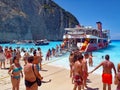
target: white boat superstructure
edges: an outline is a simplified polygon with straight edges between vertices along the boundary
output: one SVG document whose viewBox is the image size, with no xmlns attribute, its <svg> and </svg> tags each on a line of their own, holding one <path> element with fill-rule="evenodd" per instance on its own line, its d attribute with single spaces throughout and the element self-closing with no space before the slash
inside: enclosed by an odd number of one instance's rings
<svg viewBox="0 0 120 90">
<path fill-rule="evenodd" d="M 110 31 L 108 30 L 102 30 L 102 24 L 101 22 L 97 22 L 97 27 L 98 27 L 97 29 L 90 27 L 81 27 L 69 28 L 65 28 L 65 33 L 63 37 L 65 47 L 69 49 L 73 48 L 77 48 L 84 52 L 89 52 L 103 48 L 108 46 L 110 41 Z"/>
</svg>

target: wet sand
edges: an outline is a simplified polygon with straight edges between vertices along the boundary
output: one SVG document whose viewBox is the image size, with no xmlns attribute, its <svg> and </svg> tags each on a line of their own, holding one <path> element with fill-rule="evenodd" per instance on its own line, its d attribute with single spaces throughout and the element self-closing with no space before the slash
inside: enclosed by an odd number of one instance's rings
<svg viewBox="0 0 120 90">
<path fill-rule="evenodd" d="M 42 72 L 41 70 L 40 72 L 44 79 L 43 80 L 42 86 L 40 86 L 38 90 L 73 90 L 73 85 L 70 77 L 69 76 L 69 70 L 66 70 L 68 69 L 58 67 L 52 66 L 46 64 L 44 65 L 43 66 Z M 102 86 L 101 75 L 96 74 L 92 73 L 94 74 L 90 74 L 87 81 L 87 84 L 89 88 L 84 90 L 102 90 Z M 0 90 L 12 90 L 11 87 L 12 87 L 10 77 L 7 72 L 8 72 L 8 69 L 0 69 Z M 21 78 L 20 86 L 20 90 L 25 90 L 24 79 L 25 78 Z M 116 87 L 113 83 L 111 87 L 113 88 L 110 90 L 116 90 Z M 52 81 L 49 81 L 50 80 Z"/>
</svg>

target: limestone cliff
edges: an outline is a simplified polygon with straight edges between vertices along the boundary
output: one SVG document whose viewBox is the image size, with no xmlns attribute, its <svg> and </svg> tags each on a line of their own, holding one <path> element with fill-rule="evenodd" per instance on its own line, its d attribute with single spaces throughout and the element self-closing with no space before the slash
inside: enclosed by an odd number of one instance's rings
<svg viewBox="0 0 120 90">
<path fill-rule="evenodd" d="M 45 38 L 49 40 L 62 40 L 62 37 L 64 33 L 64 28 L 67 27 L 73 27 L 77 24 L 79 24 L 79 23 L 75 17 L 71 14 L 63 9 L 54 2 L 55 1 L 49 0 L 0 0 L 0 41 L 4 41 L 21 40 L 32 40 L 43 39 Z"/>
</svg>

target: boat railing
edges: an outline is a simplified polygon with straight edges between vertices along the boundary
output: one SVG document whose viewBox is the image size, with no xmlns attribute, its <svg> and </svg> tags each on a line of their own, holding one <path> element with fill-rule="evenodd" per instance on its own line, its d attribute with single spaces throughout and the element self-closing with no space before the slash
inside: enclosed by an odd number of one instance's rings
<svg viewBox="0 0 120 90">
<path fill-rule="evenodd" d="M 68 32 L 68 34 L 84 34 L 84 32 Z"/>
</svg>

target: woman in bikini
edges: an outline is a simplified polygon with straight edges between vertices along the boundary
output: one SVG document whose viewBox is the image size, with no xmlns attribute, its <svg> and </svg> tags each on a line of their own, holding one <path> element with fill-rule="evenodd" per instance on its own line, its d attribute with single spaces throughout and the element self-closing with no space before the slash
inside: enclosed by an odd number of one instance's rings
<svg viewBox="0 0 120 90">
<path fill-rule="evenodd" d="M 116 90 L 120 90 L 120 62 L 117 67 L 117 69 L 118 73 L 116 74 L 114 84 L 118 86 L 117 87 Z"/>
<path fill-rule="evenodd" d="M 13 59 L 13 63 L 10 67 L 8 71 L 8 73 L 11 77 L 12 86 L 12 90 L 19 90 L 20 78 L 20 73 L 23 78 L 22 68 L 17 57 L 15 56 Z"/>
</svg>

